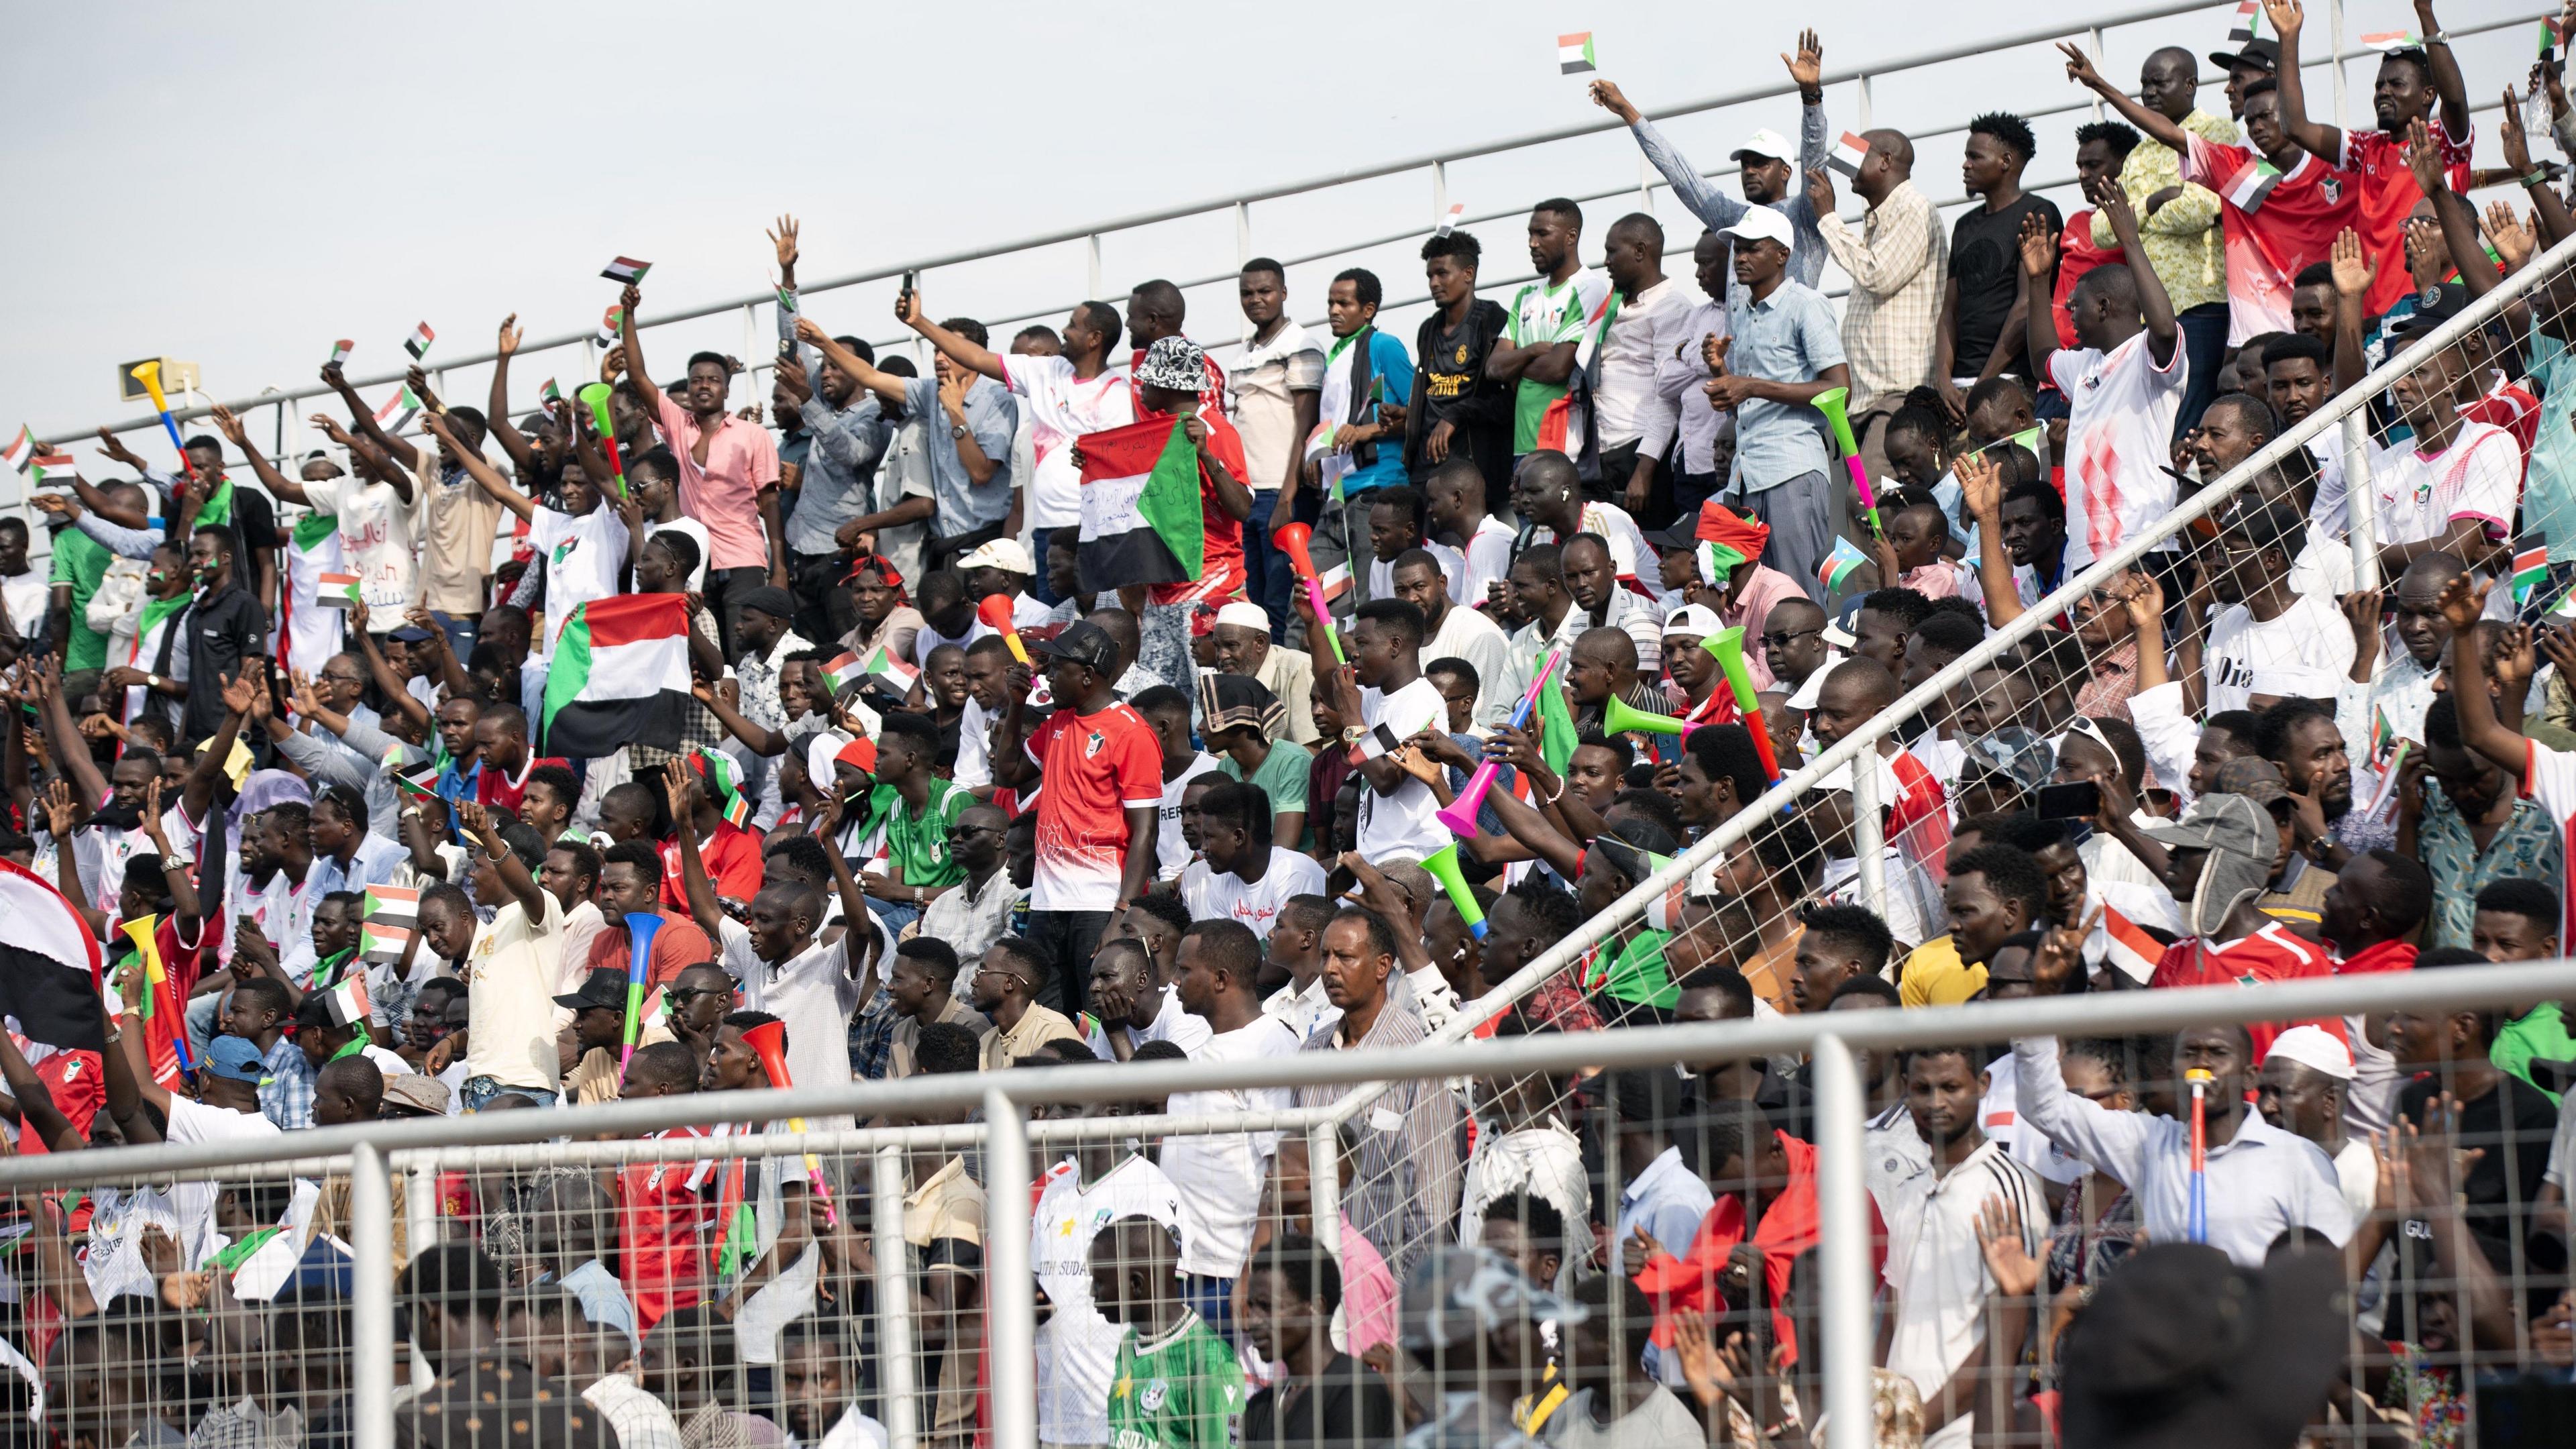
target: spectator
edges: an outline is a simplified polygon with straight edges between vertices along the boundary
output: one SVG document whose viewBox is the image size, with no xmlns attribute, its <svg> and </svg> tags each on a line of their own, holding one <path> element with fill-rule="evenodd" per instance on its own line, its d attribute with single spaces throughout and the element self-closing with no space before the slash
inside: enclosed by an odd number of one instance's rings
<svg viewBox="0 0 2576 1449">
<path fill-rule="evenodd" d="M 1948 282 L 1936 331 L 1932 384 L 1954 417 L 1966 414 L 1965 390 L 2005 374 L 2035 381 L 2043 377 L 2044 351 L 2026 351 L 2025 339 L 2047 325 L 2045 304 L 2053 284 L 2054 247 L 2037 252 L 2021 239 L 2036 232 L 2044 246 L 2062 232 L 2063 220 L 2055 205 L 2022 189 L 2021 178 L 2037 147 L 2027 122 L 2009 113 L 1988 112 L 1971 119 L 1962 174 L 1963 189 L 1983 202 L 1962 215 L 1953 230 L 1949 254 Z M 2029 286 L 2016 294 L 2014 260 L 2018 252 L 2026 275 L 2033 255 L 2044 259 L 2033 306 Z"/>
<path fill-rule="evenodd" d="M 1661 473 L 1661 462 L 1673 439 L 1678 412 L 1655 384 L 1660 361 L 1669 352 L 1694 340 L 1680 331 L 1688 305 L 1680 289 L 1663 274 L 1664 234 L 1652 216 L 1641 212 L 1621 217 L 1607 232 L 1604 266 L 1617 302 L 1592 341 L 1597 378 L 1593 383 L 1596 431 L 1604 488 L 1614 489 L 1631 515 L 1644 515 L 1668 495 L 1673 481 Z"/>
<path fill-rule="evenodd" d="M 1914 389 L 1932 384 L 1948 301 L 1949 239 L 1940 228 L 1938 210 L 1911 181 L 1916 154 L 1904 133 L 1883 127 L 1864 134 L 1869 149 L 1852 180 L 1853 191 L 1868 207 L 1858 238 L 1834 210 L 1831 183 L 1822 169 L 1807 167 L 1807 198 L 1816 215 L 1819 238 L 1828 254 L 1853 280 L 1842 328 L 1843 349 L 1851 364 L 1850 425 L 1874 474 L 1884 476 L 1890 466 L 1887 443 L 1890 420 Z"/>
<path fill-rule="evenodd" d="M 1243 436 L 1254 508 L 1245 537 L 1250 598 L 1272 618 L 1284 620 L 1292 615 L 1290 566 L 1285 553 L 1268 546 L 1270 527 L 1293 514 L 1303 473 L 1305 443 L 1317 429 L 1326 361 L 1323 346 L 1287 313 L 1285 266 L 1271 258 L 1259 257 L 1245 263 L 1238 276 L 1238 297 L 1245 319 L 1252 329 L 1248 344 L 1227 369 L 1228 416 Z"/>
<path fill-rule="evenodd" d="M 1516 383 L 1490 375 L 1485 362 L 1512 322 L 1499 303 L 1476 296 L 1482 246 L 1471 232 L 1454 230 L 1428 238 L 1420 250 L 1434 311 L 1423 322 L 1415 338 L 1415 390 L 1407 404 L 1404 458 L 1411 480 L 1432 494 L 1435 521 L 1441 517 L 1440 493 L 1432 482 L 1453 456 L 1474 469 L 1484 497 L 1506 494 L 1510 486 Z M 1461 534 L 1458 544 L 1475 563 L 1477 529 Z M 1482 590 L 1470 587 L 1469 599 L 1482 598 Z"/>
<path fill-rule="evenodd" d="M 1848 387 L 1850 374 L 1836 326 L 1821 294 L 1787 276 L 1792 241 L 1787 221 L 1768 208 L 1756 208 L 1720 233 L 1734 243 L 1734 271 L 1745 288 L 1742 302 L 1730 302 L 1730 334 L 1713 345 L 1724 370 L 1703 388 L 1711 405 L 1735 412 L 1737 445 L 1727 497 L 1771 529 L 1770 548 L 1777 568 L 1821 599 L 1821 584 L 1808 585 L 1829 550 L 1840 483 L 1827 477 L 1828 460 L 1810 403 L 1830 388 Z"/>
<path fill-rule="evenodd" d="M 1585 429 L 1569 395 L 1570 381 L 1578 369 L 1579 340 L 1607 306 L 1608 278 L 1581 263 L 1578 252 L 1582 228 L 1581 208 L 1569 199 L 1552 198 L 1532 208 L 1527 229 L 1531 264 L 1539 279 L 1516 292 L 1506 329 L 1487 357 L 1485 372 L 1490 379 L 1516 381 L 1512 450 L 1515 460 L 1539 449 L 1566 452 L 1579 445 Z"/>
<path fill-rule="evenodd" d="M 947 349 L 938 353 L 932 378 L 907 377 L 873 366 L 831 339 L 810 318 L 799 318 L 796 335 L 889 406 L 900 405 L 908 416 L 924 420 L 923 451 L 932 487 L 933 510 L 922 563 L 934 569 L 1000 534 L 1013 497 L 1009 451 L 1020 413 L 1011 392 L 996 380 L 1002 363 L 987 349 L 988 335 L 982 324 L 968 317 L 930 324 L 916 292 L 899 297 L 899 321 L 931 325 L 960 346 L 959 351 L 994 365 L 982 373 L 957 361 Z"/>
<path fill-rule="evenodd" d="M 2097 245 L 2092 232 L 2099 213 L 2089 206 L 2069 216 L 2058 242 L 2059 256 L 2052 296 L 2052 315 L 2061 349 L 2078 345 L 2069 305 L 2074 286 L 2095 267 L 2108 263 L 2127 265 L 2129 258 L 2114 242 Z M 2122 178 L 2126 161 L 2142 140 L 2134 128 L 2118 122 L 2101 121 L 2077 128 L 2076 170 L 2079 187 Z M 2127 114 L 2125 95 L 2116 101 Z"/>
<path fill-rule="evenodd" d="M 653 383 L 634 331 L 641 290 L 630 282 L 621 298 L 620 338 L 629 389 L 651 412 L 658 432 L 678 464 L 678 501 L 686 514 L 703 522 L 708 532 L 703 593 L 716 616 L 725 653 L 730 656 L 740 609 L 740 593 L 757 586 L 787 587 L 788 577 L 777 491 L 780 479 L 776 445 L 764 430 L 735 416 L 727 409 L 732 369 L 723 356 L 710 352 L 693 353 L 686 367 L 686 406 L 665 395 Z M 843 357 L 831 358 L 842 370 L 865 380 Z M 814 342 L 800 326 L 799 339 Z"/>
</svg>

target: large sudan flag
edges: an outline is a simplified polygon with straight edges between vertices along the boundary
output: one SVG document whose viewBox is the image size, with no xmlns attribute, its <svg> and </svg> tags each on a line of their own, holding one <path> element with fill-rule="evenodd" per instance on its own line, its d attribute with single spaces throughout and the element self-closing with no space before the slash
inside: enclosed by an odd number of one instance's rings
<svg viewBox="0 0 2576 1449">
<path fill-rule="evenodd" d="M 624 594 L 579 604 L 562 628 L 548 675 L 544 704 L 543 754 L 581 759 L 608 755 L 627 743 L 640 742 L 675 748 L 691 685 L 686 596 L 675 594 Z"/>
<path fill-rule="evenodd" d="M 53 885 L 8 861 L 0 859 L 0 1014 L 15 1018 L 27 1039 L 54 1048 L 104 1052 L 100 947 L 81 916 Z"/>
<path fill-rule="evenodd" d="M 1078 438 L 1082 456 L 1078 580 L 1083 591 L 1106 592 L 1123 586 L 1197 582 L 1205 568 L 1205 532 L 1198 451 L 1174 415 L 1156 417 Z"/>
</svg>

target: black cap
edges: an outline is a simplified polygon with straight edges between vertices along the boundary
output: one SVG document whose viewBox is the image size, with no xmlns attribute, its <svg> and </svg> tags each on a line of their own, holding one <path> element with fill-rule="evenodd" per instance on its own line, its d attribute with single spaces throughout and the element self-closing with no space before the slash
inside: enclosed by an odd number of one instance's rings
<svg viewBox="0 0 2576 1449">
<path fill-rule="evenodd" d="M 554 1003 L 558 1006 L 577 1011 L 590 1008 L 613 1007 L 622 1008 L 626 1001 L 628 980 L 625 972 L 615 968 L 598 968 L 590 971 L 577 991 L 553 997 Z"/>
<path fill-rule="evenodd" d="M 1696 515 L 1685 515 L 1664 529 L 1643 533 L 1644 540 L 1657 549 L 1695 550 L 1698 540 L 1696 534 Z"/>
<path fill-rule="evenodd" d="M 2471 300 L 2464 282 L 2446 281 L 2423 288 L 2416 296 L 2416 308 L 2412 313 L 2389 324 L 2388 330 L 2392 338 L 2403 339 L 2431 331 L 2467 308 Z"/>
<path fill-rule="evenodd" d="M 738 608 L 744 610 L 756 610 L 783 621 L 793 621 L 796 610 L 795 601 L 786 589 L 764 585 L 745 590 L 738 598 Z"/>
<path fill-rule="evenodd" d="M 2248 41 L 2240 52 L 2210 52 L 2206 58 L 2224 70 L 2240 64 L 2271 73 L 2277 73 L 2279 61 L 2279 47 L 2275 40 L 2259 38 Z"/>
<path fill-rule="evenodd" d="M 2239 1268 L 2218 1248 L 2173 1242 L 2144 1247 L 2103 1280 L 2099 1294 L 2066 1339 L 2060 1355 L 2065 1441 L 2110 1449 L 2261 1449 L 2293 1443 L 2343 1368 L 2348 1307 L 2338 1299 L 2345 1286 L 2339 1252 L 2325 1246 L 2275 1250 L 2260 1269 Z"/>
<path fill-rule="evenodd" d="M 1118 646 L 1101 627 L 1086 621 L 1075 621 L 1054 638 L 1036 642 L 1035 652 L 1040 655 L 1084 664 L 1105 676 L 1113 669 L 1118 658 Z"/>
</svg>

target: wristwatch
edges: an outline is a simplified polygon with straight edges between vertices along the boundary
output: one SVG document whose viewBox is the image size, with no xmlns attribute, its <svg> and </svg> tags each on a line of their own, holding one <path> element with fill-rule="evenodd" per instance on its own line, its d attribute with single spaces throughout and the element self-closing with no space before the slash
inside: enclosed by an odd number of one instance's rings
<svg viewBox="0 0 2576 1449">
<path fill-rule="evenodd" d="M 1368 727 L 1364 725 L 1350 725 L 1341 730 L 1341 741 L 1346 746 L 1356 746 L 1368 735 Z"/>
<path fill-rule="evenodd" d="M 967 428 L 962 424 L 952 424 L 951 439 L 963 439 L 967 434 Z"/>
<path fill-rule="evenodd" d="M 2325 863 L 2327 856 L 2335 846 L 2331 837 L 2321 834 L 2310 841 L 2306 850 L 2311 859 L 2321 864 Z"/>
</svg>

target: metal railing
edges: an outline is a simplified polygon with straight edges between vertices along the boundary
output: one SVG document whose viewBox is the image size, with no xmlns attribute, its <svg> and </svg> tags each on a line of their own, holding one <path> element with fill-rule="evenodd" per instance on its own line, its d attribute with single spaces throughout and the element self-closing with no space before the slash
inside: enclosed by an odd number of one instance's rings
<svg viewBox="0 0 2576 1449">
<path fill-rule="evenodd" d="M 1015 1285 L 1029 1281 L 1029 1145 L 1098 1136 L 1241 1132 L 1296 1115 L 1026 1120 L 1032 1107 L 1124 1101 L 1185 1091 L 1354 1085 L 1380 1080 L 1581 1073 L 1805 1053 L 1816 1101 L 1824 1399 L 1836 1424 L 1870 1425 L 1872 1277 L 1862 1147 L 1867 1114 L 1855 1054 L 2045 1036 L 2125 1037 L 2217 1024 L 2347 1018 L 2413 1008 L 2490 1009 L 2576 995 L 2576 959 L 2303 980 L 2255 987 L 2227 985 L 1533 1036 L 1218 1062 L 1103 1063 L 1030 1073 L 932 1075 L 825 1088 L 682 1094 L 573 1108 L 353 1125 L 271 1137 L 0 1159 L 0 1190 L 260 1177 L 345 1171 L 351 1176 L 352 1343 L 377 1348 L 394 1341 L 393 1175 L 410 1172 L 416 1227 L 436 1170 L 719 1156 L 790 1160 L 810 1150 L 873 1163 L 869 1208 L 879 1283 L 881 1394 L 891 1404 L 914 1398 L 908 1319 L 903 1269 L 905 1149 L 981 1144 L 986 1154 L 987 1281 Z M 1032 1294 L 988 1293 L 989 1394 L 999 1449 L 1032 1449 L 1036 1441 Z M 680 1126 L 969 1111 L 985 1120 L 953 1126 L 767 1134 L 649 1144 L 606 1140 Z M 355 1356 L 355 1449 L 388 1449 L 393 1441 L 395 1358 L 380 1351 Z M 918 1444 L 909 1414 L 888 1425 L 896 1449 Z M 1319 1226 L 1333 1211 L 1320 1200 L 1313 1210 Z"/>
<path fill-rule="evenodd" d="M 1105 235 L 1229 212 L 1236 219 L 1237 265 L 1254 254 L 1250 207 L 1412 172 L 1428 172 L 1431 219 L 1438 220 L 1449 206 L 1447 168 L 1466 161 L 1525 151 L 1625 129 L 1613 118 L 1540 129 L 1456 149 L 1410 155 L 998 242 L 931 254 L 800 284 L 808 296 L 1080 242 L 1086 259 L 1085 289 L 1054 304 L 985 320 L 998 337 L 1007 326 L 1060 317 L 1081 300 L 1103 296 L 1101 245 Z M 1825 87 L 1854 87 L 1851 130 L 1872 126 L 1872 88 L 1889 78 L 2025 46 L 2078 38 L 2099 56 L 2106 31 L 2194 14 L 2210 16 L 2207 46 L 2220 44 L 2230 6 L 2203 0 L 2161 0 L 2112 13 L 2085 26 L 2045 25 L 1947 46 L 1869 65 L 1830 67 L 1821 78 Z M 692 305 L 637 320 L 638 329 L 659 328 L 738 312 L 743 317 L 748 401 L 763 402 L 757 379 L 770 367 L 757 310 L 774 296 L 765 292 Z M 2302 69 L 2329 68 L 2335 120 L 2347 119 L 2345 65 L 2379 52 L 2346 44 L 2342 0 L 2330 0 L 2321 17 L 2326 53 L 2306 56 Z M 295 405 L 331 394 L 317 383 L 236 398 L 223 404 L 237 414 L 277 407 L 276 453 L 291 452 Z M 1796 96 L 1794 85 L 1778 83 L 1747 87 L 1660 108 L 1651 115 L 1659 121 Z M 1292 267 L 1347 257 L 1423 235 L 1418 227 L 1342 241 L 1282 258 Z M 517 350 L 514 363 L 557 348 L 583 347 L 585 377 L 595 366 L 595 330 L 531 338 Z M 1644 206 L 1668 184 L 1648 170 L 1641 180 L 1575 195 L 1580 202 L 1635 195 Z M 2529 25 L 2552 10 L 2534 9 L 2449 28 L 2462 39 Z M 491 364 L 499 355 L 489 350 L 441 360 L 430 372 L 442 390 L 447 372 Z M 2099 104 L 2088 99 L 2027 110 L 2026 120 L 2100 111 Z M 1965 130 L 1963 113 L 1908 132 L 1917 142 Z M 1231 280 L 1237 273 L 1228 269 L 1178 280 L 1184 292 Z M 149 416 L 102 424 L 116 434 L 159 429 L 158 418 Z M 87 441 L 102 423 L 45 434 L 48 444 Z M 405 373 L 395 370 L 349 380 L 360 389 L 400 384 Z M 1515 217 L 1522 211 L 1508 208 L 1464 217 L 1465 227 Z M 1427 294 L 1406 293 L 1384 303 L 1385 314 L 1427 301 Z M 1498 274 L 1479 288 L 1488 293 L 1521 284 L 1527 276 Z M 2026 188 L 2038 192 L 2073 184 L 2072 176 L 2057 176 Z M 211 406 L 190 406 L 173 413 L 183 422 L 207 416 Z M 1713 178 L 1735 174 L 1731 164 L 1702 173 Z M 1946 194 L 1940 205 L 1956 206 L 1968 198 Z"/>
</svg>

